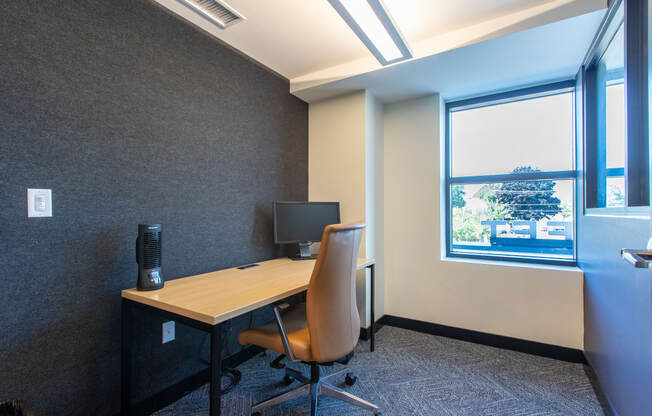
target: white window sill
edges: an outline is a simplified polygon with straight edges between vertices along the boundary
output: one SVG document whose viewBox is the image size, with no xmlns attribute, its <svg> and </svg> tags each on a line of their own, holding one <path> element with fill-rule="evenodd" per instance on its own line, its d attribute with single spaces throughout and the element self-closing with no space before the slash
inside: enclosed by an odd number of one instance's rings
<svg viewBox="0 0 652 416">
<path fill-rule="evenodd" d="M 569 272 L 567 271 L 582 273 L 584 272 L 579 267 L 575 266 L 554 265 L 523 262 L 513 261 L 491 260 L 457 257 L 449 257 L 443 256 L 441 260 L 446 262 L 469 263 L 486 265 L 490 266 L 511 267 L 535 269 L 556 270 Z"/>
<path fill-rule="evenodd" d="M 587 208 L 585 211 L 585 216 L 604 217 L 620 217 L 636 219 L 650 219 L 650 206 L 644 206 L 642 207 L 623 207 L 601 208 Z"/>
</svg>

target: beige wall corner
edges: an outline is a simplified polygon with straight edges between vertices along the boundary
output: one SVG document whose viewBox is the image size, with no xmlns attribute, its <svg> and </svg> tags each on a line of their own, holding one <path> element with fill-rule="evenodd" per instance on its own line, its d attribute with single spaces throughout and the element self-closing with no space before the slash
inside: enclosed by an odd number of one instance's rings
<svg viewBox="0 0 652 416">
<path fill-rule="evenodd" d="M 437 94 L 383 106 L 368 92 L 361 91 L 309 104 L 309 199 L 314 200 L 341 201 L 342 221 L 366 220 L 368 225 L 359 255 L 378 259 L 375 297 L 376 319 L 385 314 L 579 349 L 583 349 L 583 275 L 577 268 L 570 268 L 446 260 L 443 255 L 442 189 L 443 173 L 441 164 L 444 105 Z M 363 327 L 369 326 L 370 289 L 367 274 L 360 272 L 358 278 L 358 302 Z"/>
<path fill-rule="evenodd" d="M 339 201 L 341 205 L 341 221 L 346 222 L 361 220 L 368 222 L 361 244 L 360 257 L 376 258 L 375 252 L 380 244 L 382 250 L 382 230 L 378 233 L 376 223 L 383 218 L 376 211 L 376 204 L 377 187 L 382 186 L 382 176 L 376 163 L 380 153 L 375 149 L 382 140 L 383 127 L 382 120 L 382 105 L 364 90 L 309 104 L 309 199 L 313 201 Z M 370 320 L 370 296 L 369 271 L 360 271 L 358 275 L 358 291 L 357 295 L 362 327 L 368 327 Z M 382 294 L 382 265 L 378 265 L 376 271 L 377 293 Z M 382 314 L 382 310 L 376 310 L 376 318 Z M 377 296 L 380 300 L 375 303 L 382 304 L 382 296 Z"/>
<path fill-rule="evenodd" d="M 539 267 L 463 261 L 449 261 L 442 258 L 441 187 L 442 172 L 440 164 L 443 114 L 443 104 L 436 94 L 417 99 L 384 106 L 384 204 L 385 314 L 579 349 L 583 349 L 583 274 L 576 268 Z"/>
</svg>

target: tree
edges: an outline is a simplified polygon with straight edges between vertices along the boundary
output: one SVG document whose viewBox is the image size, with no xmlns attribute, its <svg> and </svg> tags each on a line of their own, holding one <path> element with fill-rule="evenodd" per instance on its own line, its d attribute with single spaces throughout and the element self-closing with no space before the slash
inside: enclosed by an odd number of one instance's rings
<svg viewBox="0 0 652 416">
<path fill-rule="evenodd" d="M 495 184 L 488 184 L 483 186 L 474 194 L 474 198 L 482 199 L 487 205 L 486 215 L 486 219 L 491 221 L 504 220 L 507 216 L 509 212 L 503 204 L 498 201 L 497 196 L 497 191 L 499 191 L 499 185 Z"/>
<path fill-rule="evenodd" d="M 485 238 L 486 232 L 485 227 L 481 223 L 481 219 L 476 215 L 460 210 L 453 210 L 453 222 L 454 226 L 453 231 L 453 241 L 460 242 L 482 242 Z"/>
<path fill-rule="evenodd" d="M 620 187 L 613 185 L 608 185 L 607 207 L 616 207 L 625 206 L 625 197 Z"/>
<path fill-rule="evenodd" d="M 463 208 L 466 204 L 464 197 L 466 193 L 463 185 L 453 185 L 452 189 L 451 198 L 451 203 L 453 208 Z"/>
<path fill-rule="evenodd" d="M 512 181 L 502 183 L 496 192 L 497 200 L 507 208 L 511 220 L 537 221 L 546 218 L 550 218 L 562 211 L 560 199 L 554 196 L 555 190 L 555 182 L 551 180 L 538 180 L 534 181 Z M 522 166 L 514 169 L 511 173 L 516 174 L 540 172 L 540 170 L 529 166 Z"/>
</svg>

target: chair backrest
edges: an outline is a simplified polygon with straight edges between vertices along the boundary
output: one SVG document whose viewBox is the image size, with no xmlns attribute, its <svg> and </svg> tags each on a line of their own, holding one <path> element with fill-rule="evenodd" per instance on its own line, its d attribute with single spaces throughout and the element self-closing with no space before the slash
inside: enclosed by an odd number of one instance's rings
<svg viewBox="0 0 652 416">
<path fill-rule="evenodd" d="M 307 291 L 306 311 L 311 343 L 312 354 L 316 362 L 329 362 L 343 357 L 355 349 L 360 333 L 360 321 L 356 300 L 356 280 L 357 258 L 364 222 L 330 225 L 325 228 L 319 252 Z"/>
</svg>

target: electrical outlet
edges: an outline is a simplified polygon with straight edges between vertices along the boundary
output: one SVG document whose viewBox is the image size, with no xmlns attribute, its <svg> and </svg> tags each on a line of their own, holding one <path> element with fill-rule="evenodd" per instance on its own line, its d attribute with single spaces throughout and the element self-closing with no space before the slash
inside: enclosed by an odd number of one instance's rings
<svg viewBox="0 0 652 416">
<path fill-rule="evenodd" d="M 175 321 L 167 321 L 162 324 L 162 342 L 163 344 L 174 340 L 175 338 Z"/>
</svg>

